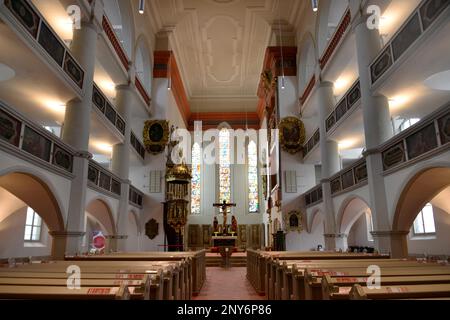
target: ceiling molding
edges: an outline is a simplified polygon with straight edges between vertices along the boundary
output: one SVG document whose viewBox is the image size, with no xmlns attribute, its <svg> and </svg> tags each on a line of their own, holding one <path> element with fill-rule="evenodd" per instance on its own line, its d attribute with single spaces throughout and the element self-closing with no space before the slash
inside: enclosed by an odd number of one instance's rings
<svg viewBox="0 0 450 320">
<path fill-rule="evenodd" d="M 239 129 L 253 129 L 258 130 L 260 127 L 260 119 L 258 115 L 254 112 L 247 113 L 243 112 L 232 112 L 228 113 L 222 112 L 207 112 L 203 113 L 192 113 L 189 122 L 189 130 L 192 131 L 194 130 L 194 121 L 202 121 L 202 129 L 205 130 L 218 128 L 224 122 L 230 125 L 230 127 L 236 130 Z"/>
</svg>

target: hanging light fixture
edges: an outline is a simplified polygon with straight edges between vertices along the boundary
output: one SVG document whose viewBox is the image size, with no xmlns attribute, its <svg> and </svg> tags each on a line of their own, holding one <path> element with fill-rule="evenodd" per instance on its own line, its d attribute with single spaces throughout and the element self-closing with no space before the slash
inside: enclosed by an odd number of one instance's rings
<svg viewBox="0 0 450 320">
<path fill-rule="evenodd" d="M 145 0 L 139 0 L 139 12 L 140 14 L 144 14 L 145 4 Z"/>
<path fill-rule="evenodd" d="M 284 64 L 283 47 L 283 43 L 281 27 L 281 14 L 279 9 L 279 34 L 280 42 L 281 60 L 281 69 L 282 73 L 281 82 L 281 89 L 284 90 L 285 90 L 285 81 Z"/>
<path fill-rule="evenodd" d="M 170 55 L 168 65 L 168 85 L 167 87 L 168 91 L 171 91 L 172 87 L 172 78 L 171 69 L 172 55 Z"/>
<path fill-rule="evenodd" d="M 318 10 L 318 1 L 320 0 L 312 0 L 312 6 L 313 12 L 317 12 Z"/>
</svg>

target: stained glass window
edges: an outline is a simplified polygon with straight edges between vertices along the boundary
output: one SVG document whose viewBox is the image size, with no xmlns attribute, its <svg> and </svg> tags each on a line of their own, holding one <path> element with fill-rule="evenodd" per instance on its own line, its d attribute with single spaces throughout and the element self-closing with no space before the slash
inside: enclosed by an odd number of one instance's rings
<svg viewBox="0 0 450 320">
<path fill-rule="evenodd" d="M 259 200 L 258 187 L 257 152 L 257 147 L 255 141 L 250 141 L 248 148 L 248 187 L 249 213 L 255 213 L 259 212 Z"/>
<path fill-rule="evenodd" d="M 201 211 L 201 165 L 202 160 L 201 155 L 201 149 L 198 143 L 195 143 L 192 149 L 192 169 L 191 192 L 191 214 L 199 215 Z"/>
<path fill-rule="evenodd" d="M 231 203 L 231 168 L 230 161 L 231 163 L 230 144 L 230 132 L 226 129 L 221 129 L 219 135 L 219 144 L 220 148 L 219 155 L 219 201 L 223 203 L 224 199 L 227 203 Z"/>
</svg>

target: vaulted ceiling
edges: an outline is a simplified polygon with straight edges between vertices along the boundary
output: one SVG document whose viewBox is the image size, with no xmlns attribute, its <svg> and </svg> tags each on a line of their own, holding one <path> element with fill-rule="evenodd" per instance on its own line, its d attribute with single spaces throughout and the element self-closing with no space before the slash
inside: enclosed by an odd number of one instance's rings
<svg viewBox="0 0 450 320">
<path fill-rule="evenodd" d="M 292 25 L 307 1 L 301 0 L 156 0 L 151 2 L 152 10 L 157 22 L 157 29 L 168 33 L 172 49 L 176 54 L 192 112 L 218 112 L 255 111 L 257 106 L 257 90 L 266 49 L 269 44 L 279 45 L 280 27 L 282 31 L 283 45 L 293 45 L 295 37 Z"/>
</svg>

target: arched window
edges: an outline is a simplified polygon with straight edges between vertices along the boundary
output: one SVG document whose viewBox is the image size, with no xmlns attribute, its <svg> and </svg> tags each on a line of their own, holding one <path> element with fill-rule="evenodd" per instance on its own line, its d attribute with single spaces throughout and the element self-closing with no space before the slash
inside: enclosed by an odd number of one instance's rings
<svg viewBox="0 0 450 320">
<path fill-rule="evenodd" d="M 28 207 L 27 209 L 26 222 L 25 229 L 24 240 L 28 242 L 39 242 L 41 239 L 42 220 L 41 218 L 32 208 Z"/>
<path fill-rule="evenodd" d="M 419 213 L 413 224 L 413 232 L 415 236 L 420 235 L 432 235 L 436 233 L 433 208 L 431 204 L 429 202 Z"/>
<path fill-rule="evenodd" d="M 195 143 L 192 149 L 192 169 L 191 192 L 191 214 L 195 215 L 199 215 L 201 212 L 201 163 L 202 165 L 201 149 L 199 144 Z"/>
<path fill-rule="evenodd" d="M 227 203 L 231 202 L 231 159 L 230 136 L 230 131 L 225 128 L 220 130 L 219 135 L 219 170 L 219 202 L 226 201 Z"/>
<path fill-rule="evenodd" d="M 258 180 L 257 157 L 257 146 L 254 141 L 250 141 L 248 148 L 248 195 L 249 213 L 255 213 L 259 212 L 259 203 Z"/>
</svg>

